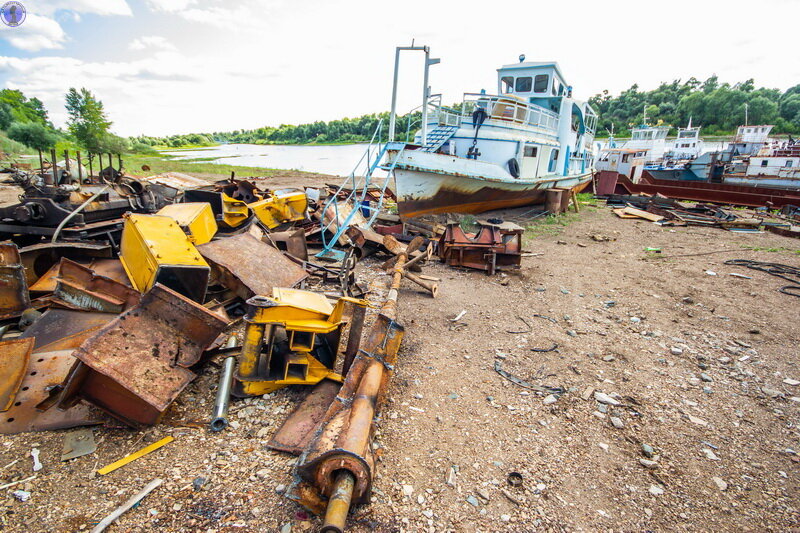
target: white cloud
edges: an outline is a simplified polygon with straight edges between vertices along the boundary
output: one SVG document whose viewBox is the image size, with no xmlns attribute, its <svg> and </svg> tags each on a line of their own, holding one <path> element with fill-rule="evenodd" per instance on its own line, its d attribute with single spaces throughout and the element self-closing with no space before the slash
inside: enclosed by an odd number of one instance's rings
<svg viewBox="0 0 800 533">
<path fill-rule="evenodd" d="M 66 35 L 60 25 L 53 19 L 29 12 L 23 24 L 15 28 L 3 27 L 3 31 L 0 35 L 13 46 L 19 49 L 33 52 L 45 49 L 54 49 L 61 48 L 66 39 Z"/>
<path fill-rule="evenodd" d="M 192 5 L 196 4 L 198 0 L 147 0 L 147 3 L 150 8 L 155 11 L 168 12 L 177 12 L 185 9 Z"/>
<path fill-rule="evenodd" d="M 150 48 L 160 50 L 174 50 L 177 48 L 165 38 L 161 36 L 149 35 L 151 36 L 143 36 L 135 39 L 129 44 L 128 48 L 135 51 L 144 50 Z"/>
<path fill-rule="evenodd" d="M 35 9 L 38 13 L 49 16 L 53 15 L 58 11 L 65 10 L 77 13 L 92 14 L 107 16 L 111 15 L 130 16 L 133 14 L 126 0 L 45 0 L 36 3 Z M 29 8 L 29 13 L 34 9 Z"/>
</svg>

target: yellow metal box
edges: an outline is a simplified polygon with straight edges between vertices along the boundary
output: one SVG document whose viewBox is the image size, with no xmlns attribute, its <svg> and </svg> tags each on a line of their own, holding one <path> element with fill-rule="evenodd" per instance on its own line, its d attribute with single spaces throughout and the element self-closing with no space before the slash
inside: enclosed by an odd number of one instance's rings
<svg viewBox="0 0 800 533">
<path fill-rule="evenodd" d="M 170 217 L 174 219 L 195 245 L 204 244 L 211 241 L 218 229 L 214 214 L 210 204 L 202 202 L 194 203 L 180 203 L 168 205 L 159 210 L 156 214 Z"/>
</svg>

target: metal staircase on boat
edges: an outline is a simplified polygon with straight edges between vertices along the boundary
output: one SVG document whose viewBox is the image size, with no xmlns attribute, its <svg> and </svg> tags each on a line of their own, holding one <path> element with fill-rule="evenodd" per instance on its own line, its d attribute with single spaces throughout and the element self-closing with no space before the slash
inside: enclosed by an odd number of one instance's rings
<svg viewBox="0 0 800 533">
<path fill-rule="evenodd" d="M 421 149 L 421 151 L 430 152 L 435 152 L 441 148 L 448 140 L 450 140 L 458 129 L 458 126 L 448 125 L 439 125 L 429 132 L 427 133 L 425 145 Z"/>
<path fill-rule="evenodd" d="M 317 258 L 339 261 L 344 258 L 345 252 L 333 248 L 353 221 L 359 211 L 365 211 L 370 214 L 366 217 L 366 224 L 361 224 L 361 227 L 370 227 L 383 207 L 386 189 L 392 178 L 397 161 L 405 146 L 403 142 L 394 142 L 382 143 L 380 139 L 382 124 L 381 119 L 363 155 L 350 174 L 327 200 L 323 210 L 322 234 L 323 250 L 316 255 Z M 377 202 L 372 201 L 374 197 L 368 196 L 370 190 L 380 190 L 380 196 Z M 384 161 L 388 150 L 397 151 L 390 160 Z M 377 177 L 374 172 L 378 169 L 385 171 L 386 177 Z M 325 222 L 325 213 L 329 213 L 330 221 Z M 344 199 L 340 198 L 346 190 L 350 191 Z M 382 184 L 377 183 L 380 179 L 384 180 Z"/>
</svg>

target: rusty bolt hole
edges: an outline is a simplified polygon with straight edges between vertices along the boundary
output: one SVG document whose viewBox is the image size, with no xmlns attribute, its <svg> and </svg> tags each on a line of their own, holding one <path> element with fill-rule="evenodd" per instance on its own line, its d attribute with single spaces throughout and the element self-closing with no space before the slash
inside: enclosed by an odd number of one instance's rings
<svg viewBox="0 0 800 533">
<path fill-rule="evenodd" d="M 15 401 L 14 406 L 20 406 L 22 402 L 16 402 Z"/>
<path fill-rule="evenodd" d="M 34 371 L 30 373 L 31 376 L 35 376 L 37 373 L 38 372 Z"/>
<path fill-rule="evenodd" d="M 6 420 L 8 421 L 6 422 L 10 423 L 14 421 L 16 419 L 12 418 L 10 418 Z"/>
<path fill-rule="evenodd" d="M 40 363 L 44 361 L 44 360 L 45 359 L 41 358 L 36 362 L 40 362 Z"/>
</svg>

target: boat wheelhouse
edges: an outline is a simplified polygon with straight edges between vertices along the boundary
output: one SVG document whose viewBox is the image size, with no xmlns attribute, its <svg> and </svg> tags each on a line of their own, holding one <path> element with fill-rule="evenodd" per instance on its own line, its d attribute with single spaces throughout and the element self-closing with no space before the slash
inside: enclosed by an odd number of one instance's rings
<svg viewBox="0 0 800 533">
<path fill-rule="evenodd" d="M 389 147 L 389 158 L 392 162 L 399 212 L 405 216 L 443 212 L 477 213 L 489 210 L 544 202 L 546 189 L 577 189 L 589 184 L 594 168 L 592 148 L 597 115 L 587 103 L 575 100 L 557 62 L 525 62 L 522 55 L 519 63 L 505 65 L 497 70 L 497 94 L 465 93 L 455 110 L 442 105 L 440 96 L 425 100 L 426 114 L 413 142 Z"/>
</svg>

